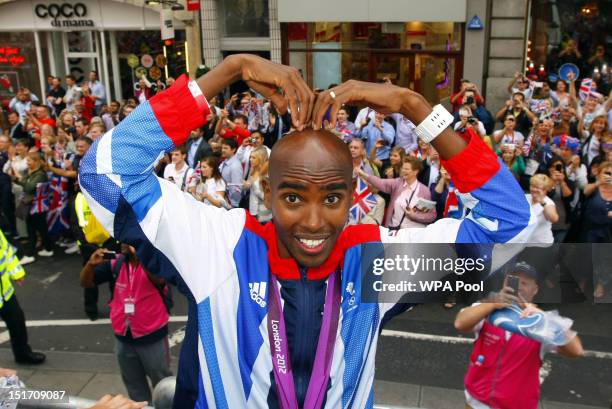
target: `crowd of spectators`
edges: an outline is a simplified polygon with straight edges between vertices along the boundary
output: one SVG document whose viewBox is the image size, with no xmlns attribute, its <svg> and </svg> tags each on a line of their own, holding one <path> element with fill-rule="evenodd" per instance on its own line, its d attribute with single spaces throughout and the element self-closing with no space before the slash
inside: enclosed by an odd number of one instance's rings
<svg viewBox="0 0 612 409">
<path fill-rule="evenodd" d="M 551 230 L 535 236 L 556 242 L 610 242 L 610 218 L 612 139 L 610 118 L 612 99 L 603 97 L 593 88 L 585 93 L 573 78 L 548 83 L 517 73 L 508 85 L 508 99 L 502 108 L 491 111 L 477 86 L 465 78 L 450 100 L 455 118 L 454 129 L 467 139 L 471 129 L 496 152 L 524 189 L 537 212 L 546 215 L 539 228 Z M 2 114 L 3 134 L 0 138 L 0 197 L 3 227 L 9 237 L 19 238 L 16 220 L 24 219 L 29 240 L 24 252 L 23 264 L 33 262 L 36 258 L 53 256 L 57 244 L 66 247 L 69 254 L 79 250 L 70 231 L 69 207 L 78 191 L 77 172 L 79 161 L 94 140 L 115 126 L 138 105 L 154 95 L 152 85 L 142 78 L 134 97 L 123 103 L 107 100 L 95 72 L 91 72 L 89 80 L 77 85 L 73 77 L 49 77 L 46 104 L 26 89 L 19 90 Z M 400 114 L 385 115 L 370 107 L 344 107 L 339 111 L 336 124 L 326 123 L 327 127 L 349 146 L 355 167 L 354 177 L 364 182 L 372 196 L 361 203 L 362 212 L 351 212 L 351 223 L 377 223 L 393 229 L 408 227 L 419 228 L 444 217 L 466 217 L 462 204 L 433 147 L 419 141 L 414 132 L 415 125 Z M 250 90 L 225 98 L 221 95 L 209 101 L 213 108 L 205 126 L 192 132 L 187 144 L 160 159 L 155 172 L 208 205 L 227 208 L 244 207 L 263 223 L 270 220 L 272 214 L 265 206 L 261 181 L 267 177 L 268 159 L 272 145 L 293 129 L 288 114 L 280 115 L 269 101 Z M 595 296 L 604 297 L 607 278 L 594 284 Z M 42 182 L 48 185 L 46 192 L 40 188 Z"/>
<path fill-rule="evenodd" d="M 463 138 L 480 137 L 498 155 L 503 166 L 507 166 L 523 188 L 539 224 L 531 242 L 543 244 L 571 242 L 608 243 L 612 241 L 612 99 L 593 92 L 579 93 L 577 80 L 550 83 L 532 80 L 518 73 L 508 86 L 508 101 L 492 115 L 477 85 L 462 79 L 460 88 L 450 99 L 455 119 L 453 127 Z M 94 141 L 117 125 L 137 107 L 155 94 L 146 78 L 141 80 L 134 97 L 124 102 L 108 101 L 95 72 L 91 72 L 88 80 L 78 85 L 72 76 L 49 78 L 45 102 L 23 87 L 0 113 L 0 225 L 13 244 L 22 241 L 22 264 L 34 263 L 39 258 L 53 257 L 61 246 L 67 254 L 85 251 L 77 207 L 79 163 Z M 417 138 L 414 124 L 399 113 L 385 115 L 370 107 L 341 107 L 335 125 L 326 121 L 327 128 L 348 145 L 354 165 L 355 199 L 349 222 L 378 224 L 393 230 L 404 228 L 422 228 L 444 217 L 465 218 L 467 211 L 435 149 Z M 268 162 L 272 146 L 293 130 L 289 114 L 280 115 L 268 100 L 250 90 L 225 98 L 221 95 L 210 100 L 211 113 L 205 126 L 192 131 L 187 143 L 159 159 L 155 172 L 206 205 L 227 208 L 244 207 L 262 223 L 270 222 L 272 216 L 264 201 L 264 182 L 268 176 Z M 102 272 L 94 273 L 94 265 L 103 263 L 101 243 L 83 254 L 82 280 L 86 287 L 120 278 L 113 273 L 114 265 L 109 263 Z M 609 269 L 598 269 L 592 288 L 582 282 L 583 290 L 592 290 L 596 298 L 604 297 L 612 279 Z M 160 325 L 158 341 L 167 336 L 167 317 Z M 128 338 L 119 357 L 128 368 L 125 350 L 133 347 Z M 143 285 L 155 289 L 143 271 Z M 151 399 L 142 387 L 137 399 Z M 157 371 L 167 376 L 168 371 L 165 365 Z M 173 79 L 169 78 L 165 86 L 172 87 Z"/>
</svg>

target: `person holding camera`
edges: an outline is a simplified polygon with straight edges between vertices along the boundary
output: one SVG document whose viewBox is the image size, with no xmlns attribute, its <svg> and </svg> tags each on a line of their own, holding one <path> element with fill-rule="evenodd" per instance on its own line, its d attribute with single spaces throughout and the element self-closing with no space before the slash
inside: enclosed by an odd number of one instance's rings
<svg viewBox="0 0 612 409">
<path fill-rule="evenodd" d="M 450 100 L 453 105 L 453 113 L 458 111 L 461 106 L 467 103 L 465 94 L 468 93 L 468 95 L 473 95 L 475 103 L 480 106 L 484 104 L 484 99 L 480 92 L 475 84 L 466 79 L 461 79 L 460 83 L 461 83 L 459 92 L 452 94 Z"/>
<path fill-rule="evenodd" d="M 458 112 L 460 121 L 456 122 L 453 129 L 461 135 L 465 133 L 465 131 L 468 127 L 471 128 L 482 138 L 486 135 L 486 131 L 483 123 L 478 120 L 473 114 L 471 108 L 467 105 L 465 105 L 460 108 Z"/>
<path fill-rule="evenodd" d="M 507 101 L 505 105 L 497 113 L 495 118 L 499 121 L 504 121 L 511 114 L 515 119 L 515 129 L 523 135 L 528 135 L 532 127 L 532 124 L 537 121 L 537 116 L 528 109 L 528 107 L 524 93 L 517 91 L 512 94 L 512 98 Z"/>
<path fill-rule="evenodd" d="M 539 290 L 538 281 L 538 274 L 535 268 L 524 262 L 518 262 L 505 277 L 503 287 L 499 293 L 493 293 L 486 299 L 461 310 L 456 317 L 454 324 L 457 330 L 464 333 L 474 333 L 476 338 L 469 362 L 469 366 L 464 380 L 466 403 L 466 409 L 516 408 L 527 409 L 537 409 L 540 397 L 539 373 L 544 355 L 550 352 L 556 352 L 565 357 L 581 357 L 584 353 L 580 339 L 576 334 L 564 345 L 560 346 L 538 341 L 523 335 L 511 332 L 492 324 L 488 319 L 493 312 L 518 304 L 522 311 L 521 318 L 543 313 L 532 303 Z"/>
<path fill-rule="evenodd" d="M 494 120 L 490 112 L 482 105 L 478 105 L 473 91 L 466 91 L 464 95 L 464 103 L 462 107 L 467 107 L 472 112 L 469 116 L 473 117 L 482 123 L 486 134 L 490 134 L 493 132 L 494 124 Z M 460 113 L 461 109 L 454 113 L 454 124 L 460 121 Z"/>
<path fill-rule="evenodd" d="M 530 82 L 528 78 L 524 75 L 516 71 L 507 88 L 509 94 L 513 95 L 517 93 L 521 93 L 524 97 L 524 101 L 528 101 L 531 99 L 533 90 L 530 86 Z"/>
<path fill-rule="evenodd" d="M 493 132 L 493 140 L 496 145 L 511 144 L 516 145 L 520 147 L 524 144 L 525 138 L 523 134 L 515 130 L 516 122 L 516 118 L 510 114 L 505 117 L 503 129 Z"/>
<path fill-rule="evenodd" d="M 168 325 L 171 302 L 169 288 L 164 280 L 147 271 L 136 256 L 135 247 L 121 244 L 121 255 L 104 249 L 96 249 L 80 273 L 80 282 L 83 287 L 90 288 L 108 281 L 113 289 L 111 300 L 109 304 L 111 325 L 116 338 L 116 352 L 122 378 L 130 398 L 136 401 L 151 401 L 151 391 L 147 377 L 151 382 L 153 387 L 164 378 L 172 375 L 170 368 L 170 356 L 168 340 Z"/>
<path fill-rule="evenodd" d="M 572 209 L 572 202 L 574 195 L 575 184 L 568 178 L 563 160 L 560 156 L 553 156 L 550 161 L 547 171 L 549 176 L 553 182 L 553 187 L 550 192 L 549 195 L 555 204 L 559 214 L 559 219 L 552 227 L 554 239 L 554 243 L 562 243 L 567 235 L 570 225 Z"/>
</svg>

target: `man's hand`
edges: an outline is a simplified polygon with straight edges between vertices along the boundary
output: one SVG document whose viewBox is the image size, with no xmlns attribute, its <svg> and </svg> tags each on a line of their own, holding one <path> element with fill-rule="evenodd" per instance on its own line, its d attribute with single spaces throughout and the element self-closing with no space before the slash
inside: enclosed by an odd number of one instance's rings
<svg viewBox="0 0 612 409">
<path fill-rule="evenodd" d="M 133 401 L 126 397 L 122 395 L 117 395 L 114 397 L 110 395 L 105 395 L 93 406 L 88 409 L 139 409 L 143 408 L 147 405 L 147 401 L 141 402 L 137 402 Z"/>
<path fill-rule="evenodd" d="M 355 171 L 359 177 L 365 180 L 366 179 L 368 175 L 367 174 L 364 170 L 359 167 L 355 167 L 354 169 L 354 173 Z"/>
<path fill-rule="evenodd" d="M 104 254 L 108 252 L 107 250 L 103 248 L 99 248 L 92 254 L 88 262 L 92 267 L 94 267 L 104 262 Z"/>
<path fill-rule="evenodd" d="M 197 81 L 205 96 L 209 99 L 216 95 L 220 90 L 239 79 L 245 81 L 248 86 L 271 101 L 277 107 L 278 113 L 283 114 L 290 108 L 293 125 L 301 131 L 310 120 L 314 103 L 314 95 L 305 82 L 298 69 L 274 63 L 269 60 L 254 55 L 244 54 L 237 54 L 224 59 L 224 61 Z"/>
<path fill-rule="evenodd" d="M 542 313 L 544 312 L 535 305 L 536 304 L 530 303 L 525 303 L 524 306 L 523 310 L 520 316 L 522 318 L 524 318 L 538 313 Z"/>
<path fill-rule="evenodd" d="M 552 179 L 558 184 L 559 184 L 564 181 L 565 177 L 564 173 L 556 170 L 555 169 L 552 173 Z"/>
<path fill-rule="evenodd" d="M 513 304 L 517 304 L 523 307 L 521 300 L 517 296 L 514 292 L 513 288 L 506 286 L 498 293 L 493 293 L 487 302 L 494 304 L 495 308 L 498 309 L 507 308 Z"/>
<path fill-rule="evenodd" d="M 422 96 L 408 89 L 392 85 L 372 83 L 353 80 L 350 80 L 332 89 L 322 92 L 318 95 L 312 116 L 314 129 L 320 129 L 326 112 L 330 108 L 330 123 L 336 123 L 338 111 L 342 105 L 366 105 L 383 114 L 401 113 L 415 124 L 421 123 L 431 111 L 431 106 Z"/>
</svg>

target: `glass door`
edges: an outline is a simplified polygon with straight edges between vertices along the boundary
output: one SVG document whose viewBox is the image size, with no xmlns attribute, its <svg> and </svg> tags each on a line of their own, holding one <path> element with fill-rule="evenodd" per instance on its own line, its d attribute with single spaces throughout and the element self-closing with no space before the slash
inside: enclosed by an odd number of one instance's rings
<svg viewBox="0 0 612 409">
<path fill-rule="evenodd" d="M 100 48 L 98 42 L 98 33 L 94 31 L 74 31 L 63 33 L 64 39 L 64 50 L 66 70 L 69 74 L 73 75 L 78 83 L 89 80 L 89 72 L 95 69 L 98 73 L 98 79 L 103 78 L 100 71 L 99 56 Z"/>
</svg>

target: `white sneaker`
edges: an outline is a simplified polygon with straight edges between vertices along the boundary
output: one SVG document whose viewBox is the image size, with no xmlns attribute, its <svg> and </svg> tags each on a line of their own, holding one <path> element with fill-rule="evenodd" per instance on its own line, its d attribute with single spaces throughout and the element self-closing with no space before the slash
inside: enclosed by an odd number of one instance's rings
<svg viewBox="0 0 612 409">
<path fill-rule="evenodd" d="M 79 247 L 76 243 L 66 249 L 65 252 L 65 254 L 69 254 L 69 255 L 78 253 L 79 251 Z"/>
<path fill-rule="evenodd" d="M 20 259 L 20 263 L 22 266 L 25 265 L 35 262 L 36 260 L 34 257 L 30 256 L 25 256 Z"/>
<path fill-rule="evenodd" d="M 45 250 L 44 249 L 40 251 L 37 254 L 42 257 L 51 257 L 55 254 L 54 253 L 53 251 Z"/>
</svg>

